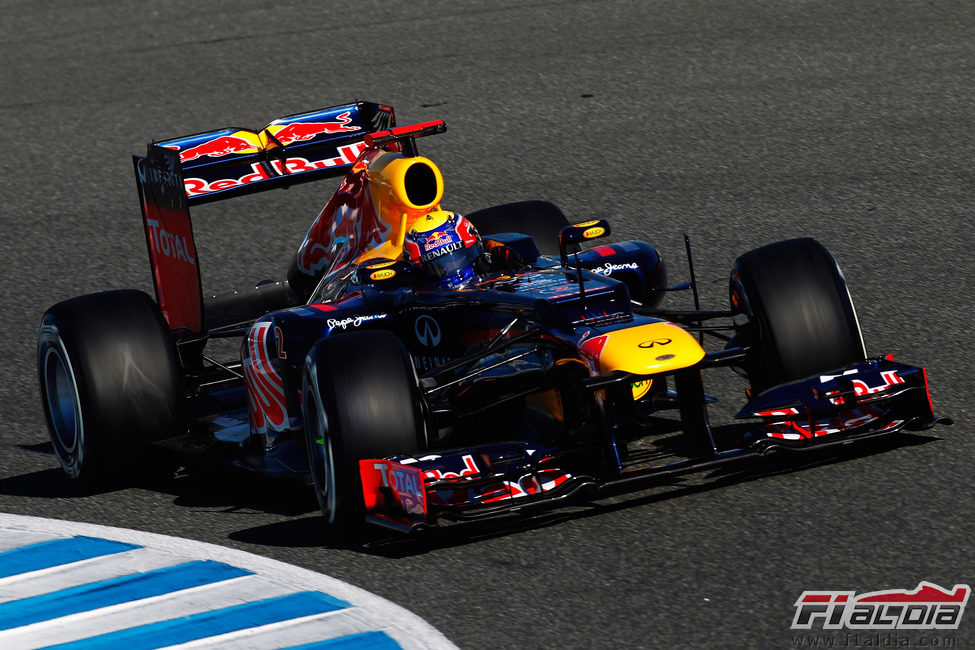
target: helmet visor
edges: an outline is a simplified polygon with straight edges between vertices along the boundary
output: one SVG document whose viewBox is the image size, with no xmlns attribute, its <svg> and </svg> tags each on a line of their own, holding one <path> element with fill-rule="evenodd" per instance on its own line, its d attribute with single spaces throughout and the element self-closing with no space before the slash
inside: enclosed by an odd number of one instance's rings
<svg viewBox="0 0 975 650">
<path fill-rule="evenodd" d="M 458 242 L 430 252 L 423 256 L 421 260 L 423 270 L 431 277 L 438 280 L 470 275 L 474 265 L 480 254 L 480 247 L 476 245 L 466 246 L 462 243 Z M 455 247 L 455 250 L 447 250 Z"/>
</svg>

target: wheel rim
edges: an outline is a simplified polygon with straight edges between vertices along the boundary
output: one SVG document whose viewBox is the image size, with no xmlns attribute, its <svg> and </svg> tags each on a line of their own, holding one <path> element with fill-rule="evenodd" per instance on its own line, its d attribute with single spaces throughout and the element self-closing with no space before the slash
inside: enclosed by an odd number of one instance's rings
<svg viewBox="0 0 975 650">
<path fill-rule="evenodd" d="M 84 443 L 84 429 L 78 390 L 72 367 L 56 332 L 47 331 L 42 333 L 43 354 L 42 365 L 43 392 L 50 423 L 51 436 L 55 451 L 65 471 L 71 476 L 77 476 L 80 468 Z"/>
<path fill-rule="evenodd" d="M 306 406 L 305 421 L 309 451 L 309 463 L 318 501 L 327 522 L 332 524 L 335 520 L 336 504 L 335 474 L 334 467 L 334 455 L 329 434 L 328 418 L 318 389 L 316 374 L 313 369 L 306 377 L 306 387 L 304 401 Z"/>
</svg>

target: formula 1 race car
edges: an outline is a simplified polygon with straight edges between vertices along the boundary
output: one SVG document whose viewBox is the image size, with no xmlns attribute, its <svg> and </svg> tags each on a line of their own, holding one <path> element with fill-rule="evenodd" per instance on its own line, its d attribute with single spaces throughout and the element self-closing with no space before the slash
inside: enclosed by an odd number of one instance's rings
<svg viewBox="0 0 975 650">
<path fill-rule="evenodd" d="M 924 369 L 882 357 L 868 358 L 845 279 L 827 249 L 808 237 L 773 243 L 740 255 L 731 273 L 728 310 L 701 310 L 692 266 L 689 282 L 669 285 L 663 259 L 653 246 L 636 240 L 588 246 L 611 233 L 604 218 L 571 225 L 555 205 L 538 201 L 505 204 L 462 215 L 442 210 L 443 178 L 436 164 L 417 153 L 416 139 L 446 131 L 442 121 L 397 127 L 391 107 L 358 102 L 277 119 L 258 131 L 230 128 L 157 142 L 134 161 L 156 294 L 118 290 L 78 297 L 49 308 L 40 327 L 38 354 L 40 387 L 54 449 L 66 474 L 86 483 L 131 479 L 165 454 L 227 448 L 240 466 L 313 484 L 329 530 L 342 534 L 366 521 L 406 532 L 445 520 L 470 519 L 564 502 L 570 498 L 778 450 L 810 449 L 949 422 L 934 414 Z M 339 175 L 340 185 L 308 231 L 284 280 L 225 298 L 204 297 L 188 209 L 192 205 Z M 710 422 L 702 371 L 729 366 L 742 375 L 746 398 L 734 425 L 720 433 Z M 241 340 L 239 358 L 216 360 L 207 344 L 229 337 Z M 694 310 L 665 309 L 664 297 L 678 290 L 694 296 Z"/>
</svg>

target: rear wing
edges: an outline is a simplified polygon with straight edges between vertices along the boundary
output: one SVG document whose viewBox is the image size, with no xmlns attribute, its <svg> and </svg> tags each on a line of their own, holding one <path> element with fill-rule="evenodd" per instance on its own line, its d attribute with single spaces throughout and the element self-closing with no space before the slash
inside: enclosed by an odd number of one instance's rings
<svg viewBox="0 0 975 650">
<path fill-rule="evenodd" d="M 201 333 L 204 328 L 202 290 L 189 210 L 190 206 L 344 174 L 367 147 L 365 139 L 368 134 L 388 130 L 396 124 L 392 107 L 368 102 L 355 102 L 275 119 L 261 129 L 226 128 L 150 143 L 145 157 L 133 157 L 157 301 L 172 330 L 178 334 Z"/>
</svg>

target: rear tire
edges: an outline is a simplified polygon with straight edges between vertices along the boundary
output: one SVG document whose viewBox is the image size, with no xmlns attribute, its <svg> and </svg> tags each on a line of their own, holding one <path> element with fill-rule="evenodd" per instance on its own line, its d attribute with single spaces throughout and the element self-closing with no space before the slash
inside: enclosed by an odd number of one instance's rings
<svg viewBox="0 0 975 650">
<path fill-rule="evenodd" d="M 303 385 L 303 413 L 310 469 L 316 493 L 329 533 L 337 537 L 353 535 L 365 516 L 358 460 L 412 453 L 425 447 L 426 434 L 421 397 L 412 360 L 402 342 L 389 332 L 377 330 L 356 332 L 329 337 L 316 343 L 306 357 Z"/>
<path fill-rule="evenodd" d="M 568 220 L 557 206 L 549 202 L 541 201 L 526 201 L 501 205 L 477 211 L 466 215 L 467 219 L 473 223 L 482 237 L 500 233 L 513 232 L 530 236 L 541 253 L 545 255 L 559 255 L 558 236 L 560 230 L 569 225 Z"/>
<path fill-rule="evenodd" d="M 175 344 L 167 324 L 153 300 L 141 291 L 115 291 L 82 296 L 62 302 L 50 308 L 43 317 L 38 340 L 38 364 L 40 392 L 54 450 L 65 474 L 87 486 L 102 486 L 140 477 L 146 467 L 149 443 L 180 434 L 183 428 L 182 407 L 183 394 Z"/>
<path fill-rule="evenodd" d="M 748 316 L 749 321 L 741 333 L 751 348 L 748 373 L 753 391 L 758 392 L 771 386 L 804 378 L 864 360 L 866 355 L 858 320 L 844 277 L 831 254 L 818 242 L 809 237 L 774 243 L 743 254 L 737 260 L 731 276 L 730 290 L 732 309 Z"/>
</svg>

